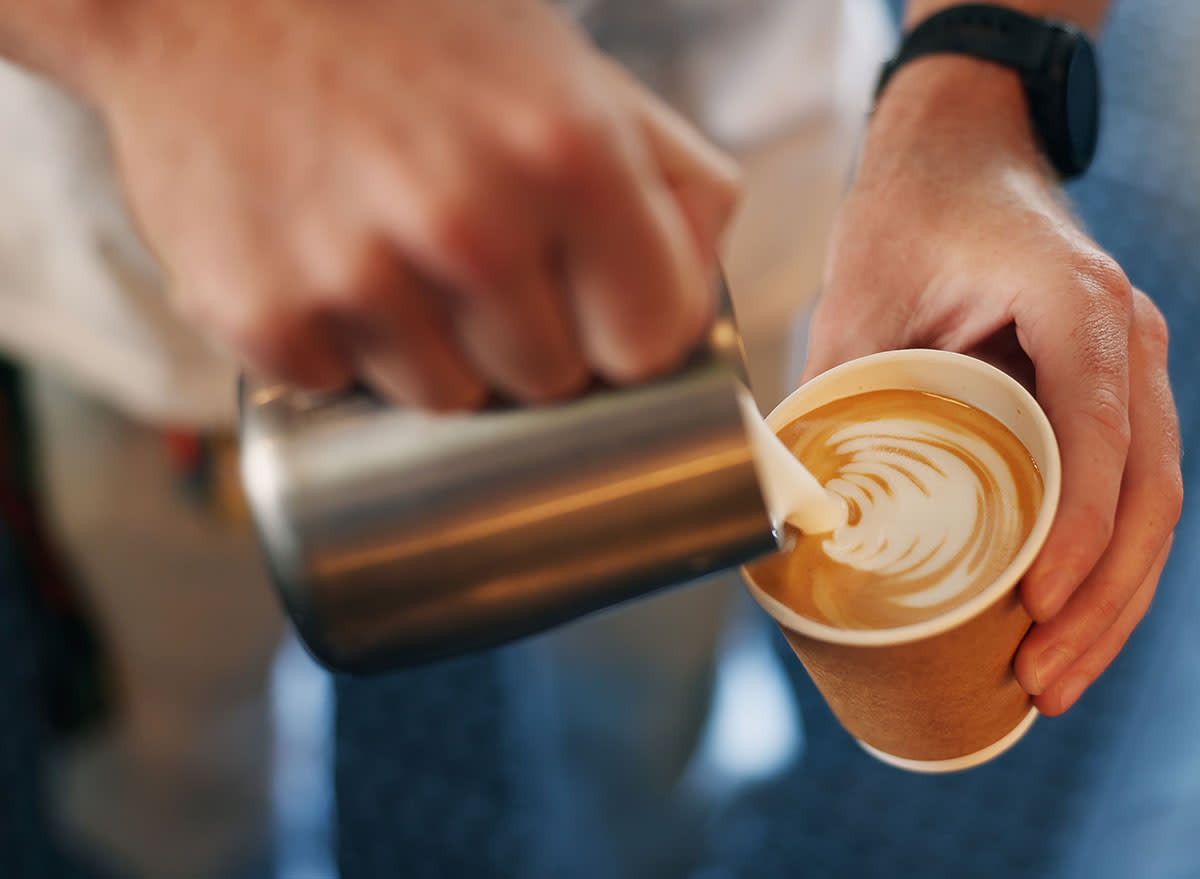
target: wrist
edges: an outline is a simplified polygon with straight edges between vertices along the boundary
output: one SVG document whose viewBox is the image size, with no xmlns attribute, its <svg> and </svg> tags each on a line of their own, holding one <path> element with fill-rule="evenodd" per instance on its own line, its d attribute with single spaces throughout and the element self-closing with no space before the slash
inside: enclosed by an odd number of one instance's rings
<svg viewBox="0 0 1200 879">
<path fill-rule="evenodd" d="M 1019 73 L 998 64 L 963 55 L 943 54 L 919 58 L 899 69 L 880 98 L 870 121 L 864 146 L 864 161 L 885 161 L 890 156 L 896 162 L 928 161 L 931 170 L 957 165 L 977 168 L 1000 161 L 1028 167 L 1049 175 L 1051 171 L 1042 153 L 1030 119 L 1027 100 Z"/>
<path fill-rule="evenodd" d="M 953 133 L 958 141 L 1029 159 L 1025 146 L 1034 141 L 1060 179 L 1075 178 L 1087 170 L 1096 149 L 1100 109 L 1100 84 L 1093 44 L 1077 26 L 1057 18 L 1027 14 L 1035 4 L 1042 12 L 1058 6 L 1082 7 L 1093 0 L 1055 3 L 956 3 L 932 13 L 904 35 L 897 53 L 882 69 L 876 91 L 876 104 L 890 96 L 889 110 L 901 99 L 918 104 L 914 113 L 906 114 L 939 135 Z M 946 55 L 966 56 L 967 61 L 927 61 L 890 89 L 897 73 L 916 67 L 923 59 Z M 1026 113 L 1014 113 L 1015 106 L 1025 104 Z M 942 112 L 948 110 L 959 118 L 947 119 Z M 938 4 L 921 3 L 922 11 Z M 899 98 L 886 92 L 905 92 Z M 979 134 L 991 143 L 979 143 Z M 1014 97 L 1023 91 L 1024 101 Z"/>
</svg>

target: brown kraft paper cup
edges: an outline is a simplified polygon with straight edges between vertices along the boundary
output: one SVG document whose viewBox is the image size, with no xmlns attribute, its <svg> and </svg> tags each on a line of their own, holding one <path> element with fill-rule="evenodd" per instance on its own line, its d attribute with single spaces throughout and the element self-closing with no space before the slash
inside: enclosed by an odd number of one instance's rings
<svg viewBox="0 0 1200 879">
<path fill-rule="evenodd" d="M 942 772 L 968 768 L 993 758 L 1019 740 L 1037 716 L 1030 697 L 1019 687 L 1012 670 L 1012 659 L 1031 622 L 1020 601 L 1016 587 L 1043 544 L 1057 508 L 1060 489 L 1060 464 L 1057 445 L 1048 421 L 1030 394 L 1010 376 L 974 358 L 942 351 L 906 350 L 873 355 L 849 362 L 820 375 L 791 394 L 767 418 L 768 426 L 777 431 L 806 412 L 835 399 L 874 390 L 911 389 L 941 394 L 971 404 L 1003 422 L 1024 444 L 1037 464 L 1043 478 L 1043 500 L 1029 537 L 1008 568 L 985 591 L 935 619 L 892 629 L 864 630 L 839 629 L 801 616 L 760 589 L 754 579 L 782 561 L 782 555 L 769 556 L 743 568 L 751 594 L 776 621 L 838 719 L 868 752 L 887 763 L 913 771 Z"/>
</svg>

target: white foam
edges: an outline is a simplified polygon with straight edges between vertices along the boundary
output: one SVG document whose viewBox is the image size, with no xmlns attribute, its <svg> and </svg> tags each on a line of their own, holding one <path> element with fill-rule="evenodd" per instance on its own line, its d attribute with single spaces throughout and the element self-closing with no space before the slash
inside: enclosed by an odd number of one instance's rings
<svg viewBox="0 0 1200 879">
<path fill-rule="evenodd" d="M 924 608 L 944 602 L 972 585 L 978 576 L 978 551 L 1020 542 L 1019 491 L 1012 472 L 1003 457 L 978 436 L 938 424 L 900 418 L 870 421 L 841 428 L 830 437 L 830 452 L 850 459 L 825 486 L 861 512 L 857 520 L 840 526 L 822 544 L 830 559 L 860 570 L 879 574 L 898 584 L 932 577 L 930 586 L 896 597 L 897 603 Z M 984 516 L 993 519 L 985 530 Z"/>
</svg>

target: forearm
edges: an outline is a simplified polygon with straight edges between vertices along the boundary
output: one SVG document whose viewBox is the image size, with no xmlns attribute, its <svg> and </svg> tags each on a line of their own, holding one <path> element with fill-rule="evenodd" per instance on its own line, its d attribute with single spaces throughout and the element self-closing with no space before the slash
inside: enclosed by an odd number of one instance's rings
<svg viewBox="0 0 1200 879">
<path fill-rule="evenodd" d="M 1112 0 L 990 0 L 996 5 L 1004 6 L 1031 15 L 1049 17 L 1069 21 L 1094 34 L 1099 28 Z M 905 27 L 908 28 L 942 9 L 962 4 L 963 0 L 907 0 L 904 19 Z"/>
<path fill-rule="evenodd" d="M 115 57 L 119 52 L 115 39 L 117 21 L 128 4 L 125 0 L 0 0 L 0 56 L 53 79 L 85 97 L 93 96 L 95 74 L 101 57 Z"/>
<path fill-rule="evenodd" d="M 932 162 L 941 161 L 941 150 L 978 151 L 977 161 L 1016 161 L 1027 167 L 1033 165 L 1050 170 L 1033 132 L 1026 95 L 1018 71 L 964 54 L 945 53 L 926 57 L 905 65 L 890 82 L 872 120 L 868 151 L 873 143 L 886 145 L 875 150 L 876 161 L 905 147 L 921 146 L 915 155 L 926 156 Z M 1002 0 L 995 4 L 1033 15 L 1070 21 L 1087 30 L 1097 31 L 1109 4 L 1108 0 Z M 905 29 L 948 7 L 961 5 L 961 0 L 908 0 Z"/>
</svg>

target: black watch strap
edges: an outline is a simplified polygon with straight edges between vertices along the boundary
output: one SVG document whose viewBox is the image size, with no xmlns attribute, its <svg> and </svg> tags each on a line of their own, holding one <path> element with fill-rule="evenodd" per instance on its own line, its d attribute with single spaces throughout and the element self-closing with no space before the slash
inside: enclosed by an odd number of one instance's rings
<svg viewBox="0 0 1200 879">
<path fill-rule="evenodd" d="M 1095 151 L 1098 130 L 1099 90 L 1094 53 L 1085 34 L 1069 23 L 1029 16 L 1008 7 L 979 4 L 955 5 L 930 16 L 906 34 L 895 57 L 882 67 L 874 95 L 877 102 L 894 74 L 904 65 L 923 56 L 944 53 L 963 54 L 1009 67 L 1020 75 L 1033 127 L 1045 153 L 1063 179 L 1077 176 L 1087 168 Z"/>
<path fill-rule="evenodd" d="M 1036 72 L 1051 48 L 1053 34 L 1044 21 L 1007 8 L 978 4 L 967 4 L 948 8 L 925 19 L 906 35 L 898 53 L 883 66 L 875 92 L 877 100 L 895 72 L 906 63 L 929 54 L 956 53 L 985 59 L 1014 68 L 1024 75 Z"/>
</svg>

